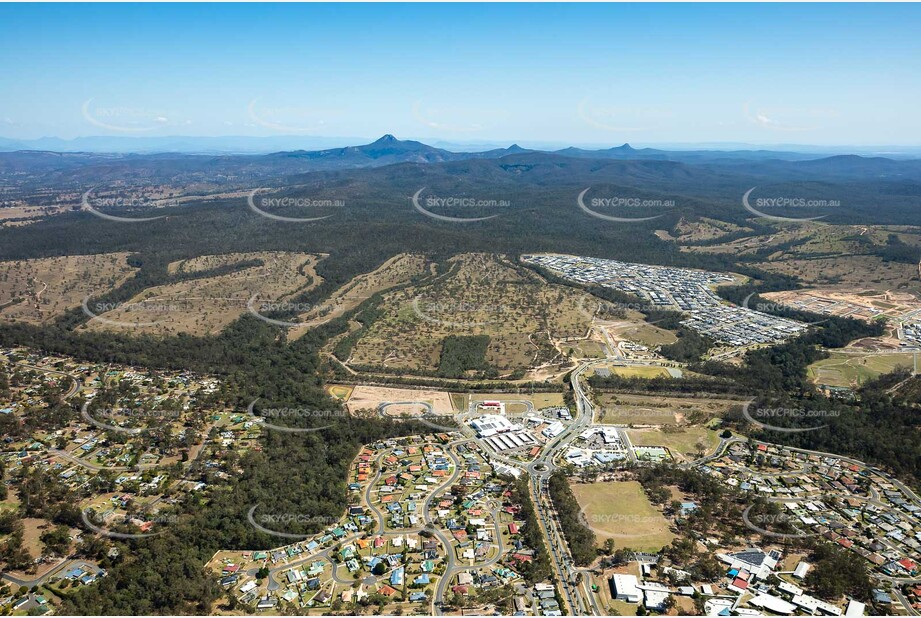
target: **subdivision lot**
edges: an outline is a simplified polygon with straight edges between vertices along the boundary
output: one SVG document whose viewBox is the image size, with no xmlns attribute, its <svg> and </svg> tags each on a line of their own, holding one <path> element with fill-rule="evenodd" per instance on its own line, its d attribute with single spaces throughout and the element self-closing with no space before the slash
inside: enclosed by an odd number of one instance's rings
<svg viewBox="0 0 921 618">
<path fill-rule="evenodd" d="M 596 411 L 596 422 L 605 424 L 666 425 L 690 422 L 695 423 L 703 423 L 714 417 L 723 415 L 734 405 L 740 405 L 740 401 L 728 399 L 699 397 L 694 398 L 640 395 L 617 393 L 598 393 L 596 397 L 599 405 Z"/>
<path fill-rule="evenodd" d="M 358 385 L 353 390 L 346 403 L 349 413 L 355 413 L 368 410 L 376 412 L 379 405 L 385 402 L 424 402 L 432 405 L 433 414 L 454 414 L 450 393 L 443 391 L 418 389 L 406 389 L 374 386 Z M 406 410 L 412 414 L 418 413 L 418 406 L 411 406 Z"/>
<path fill-rule="evenodd" d="M 891 372 L 897 368 L 911 368 L 913 364 L 913 355 L 906 353 L 880 354 L 871 353 L 859 354 L 845 352 L 831 351 L 829 358 L 820 360 L 808 366 L 808 376 L 814 383 L 836 387 L 854 387 L 876 378 L 880 375 Z"/>
<path fill-rule="evenodd" d="M 596 541 L 599 546 L 608 538 L 613 539 L 617 548 L 629 548 L 640 551 L 657 552 L 672 541 L 676 536 L 670 532 L 668 520 L 649 501 L 639 483 L 635 481 L 622 481 L 624 482 L 572 483 L 572 490 L 581 507 L 586 524 L 595 532 Z"/>
<path fill-rule="evenodd" d="M 627 377 L 635 377 L 650 378 L 663 377 L 667 378 L 671 375 L 666 368 L 659 366 L 613 366 L 609 369 L 618 376 Z"/>
<path fill-rule="evenodd" d="M 110 253 L 93 255 L 57 257 L 0 262 L 0 315 L 5 319 L 20 320 L 31 323 L 45 323 L 63 314 L 66 310 L 78 307 L 87 296 L 100 294 L 119 286 L 131 276 L 136 270 L 127 263 L 128 253 Z"/>
<path fill-rule="evenodd" d="M 626 430 L 631 442 L 634 446 L 662 446 L 668 448 L 673 457 L 678 460 L 690 460 L 713 451 L 719 443 L 719 436 L 717 431 L 704 426 L 681 426 L 679 427 L 632 429 Z"/>
<path fill-rule="evenodd" d="M 315 255 L 289 252 L 257 252 L 206 256 L 171 264 L 169 269 L 174 273 L 191 273 L 240 264 L 242 269 L 211 277 L 190 279 L 146 289 L 123 304 L 101 314 L 86 326 L 92 330 L 129 330 L 136 333 L 164 334 L 169 335 L 184 333 L 201 336 L 218 333 L 248 310 L 249 303 L 256 312 L 267 312 L 318 285 L 319 281 L 314 269 L 319 257 Z M 252 261 L 260 261 L 263 265 L 257 265 Z"/>
</svg>

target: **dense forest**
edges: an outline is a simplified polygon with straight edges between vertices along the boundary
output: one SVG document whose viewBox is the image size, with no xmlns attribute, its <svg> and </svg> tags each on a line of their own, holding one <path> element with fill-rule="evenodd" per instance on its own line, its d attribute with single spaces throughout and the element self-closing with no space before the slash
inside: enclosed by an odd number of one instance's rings
<svg viewBox="0 0 921 618">
<path fill-rule="evenodd" d="M 489 368 L 486 359 L 486 354 L 490 339 L 488 335 L 475 335 L 465 336 L 451 335 L 442 339 L 442 345 L 438 365 L 438 374 L 443 377 L 454 378 L 463 377 L 467 371 L 483 371 Z"/>
<path fill-rule="evenodd" d="M 591 563 L 597 556 L 597 551 L 595 547 L 595 534 L 585 523 L 582 511 L 571 489 L 567 475 L 559 471 L 551 476 L 548 483 L 548 491 L 575 564 L 585 566 Z"/>
</svg>

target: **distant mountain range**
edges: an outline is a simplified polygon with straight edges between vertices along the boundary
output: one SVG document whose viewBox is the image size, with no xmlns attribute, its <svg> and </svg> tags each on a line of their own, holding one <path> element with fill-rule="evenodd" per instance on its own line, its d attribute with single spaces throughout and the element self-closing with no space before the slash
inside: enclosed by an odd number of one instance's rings
<svg viewBox="0 0 921 618">
<path fill-rule="evenodd" d="M 457 152 L 411 140 L 400 140 L 388 134 L 373 142 L 361 145 L 313 150 L 290 150 L 264 154 L 199 154 L 165 153 L 137 154 L 30 151 L 0 152 L 0 182 L 6 187 L 2 204 L 74 204 L 74 196 L 91 189 L 106 191 L 169 187 L 184 197 L 238 193 L 261 187 L 310 192 L 359 203 L 366 199 L 378 204 L 397 203 L 423 188 L 434 194 L 455 195 L 499 194 L 520 204 L 565 203 L 588 186 L 600 195 L 635 196 L 707 205 L 709 216 L 718 216 L 726 208 L 740 218 L 745 211 L 737 212 L 742 194 L 756 186 L 761 196 L 794 196 L 810 199 L 837 200 L 844 206 L 833 214 L 838 222 L 859 223 L 880 220 L 890 223 L 917 224 L 916 214 L 921 206 L 921 159 L 897 159 L 851 155 L 824 156 L 762 150 L 716 151 L 673 151 L 622 145 L 597 151 L 573 147 L 552 151 L 528 149 L 515 145 L 476 152 Z"/>
<path fill-rule="evenodd" d="M 0 137 L 0 152 L 28 150 L 63 152 L 138 154 L 172 153 L 177 154 L 224 155 L 245 154 L 269 154 L 278 152 L 334 150 L 362 142 L 362 138 L 280 135 L 276 136 L 222 136 L 218 137 L 176 136 L 157 137 L 147 136 L 93 136 L 70 139 L 47 137 L 36 139 L 17 139 Z M 894 158 L 921 158 L 921 147 L 891 146 L 853 147 L 786 144 L 763 148 L 749 144 L 729 143 L 660 145 L 655 148 L 632 148 L 628 145 L 611 148 L 576 147 L 544 142 L 535 142 L 523 148 L 517 145 L 506 147 L 493 141 L 471 143 L 436 140 L 430 143 L 432 148 L 453 154 L 499 152 L 511 153 L 532 150 L 593 158 L 617 158 L 621 155 L 631 154 L 635 158 L 680 156 L 684 160 L 695 158 L 712 158 L 721 155 L 733 158 L 777 158 L 791 160 L 841 154 L 853 154 Z"/>
</svg>

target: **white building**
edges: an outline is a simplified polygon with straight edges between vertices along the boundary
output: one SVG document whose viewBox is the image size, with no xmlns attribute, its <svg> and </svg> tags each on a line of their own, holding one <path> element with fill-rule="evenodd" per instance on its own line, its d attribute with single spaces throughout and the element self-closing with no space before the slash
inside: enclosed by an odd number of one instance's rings
<svg viewBox="0 0 921 618">
<path fill-rule="evenodd" d="M 632 603 L 639 603 L 641 599 L 642 594 L 638 587 L 638 581 L 635 575 L 621 574 L 614 574 L 610 580 L 614 595 L 616 600 L 620 600 Z"/>
<path fill-rule="evenodd" d="M 505 416 L 492 414 L 488 414 L 474 419 L 470 421 L 470 425 L 477 433 L 480 438 L 490 437 L 498 434 L 516 430 L 522 428 L 508 420 Z"/>
<path fill-rule="evenodd" d="M 793 576 L 799 579 L 804 579 L 808 571 L 811 568 L 810 564 L 803 561 L 800 561 L 794 569 Z"/>
<path fill-rule="evenodd" d="M 844 615 L 847 617 L 852 617 L 863 616 L 865 611 L 865 604 L 861 602 L 851 599 L 848 604 Z"/>
<path fill-rule="evenodd" d="M 772 613 L 784 615 L 792 615 L 796 609 L 795 605 L 775 596 L 762 593 L 749 601 L 750 605 L 771 611 Z"/>
<path fill-rule="evenodd" d="M 565 426 L 561 422 L 557 421 L 542 430 L 541 434 L 548 439 L 552 439 L 556 437 L 561 434 L 565 430 Z"/>
</svg>

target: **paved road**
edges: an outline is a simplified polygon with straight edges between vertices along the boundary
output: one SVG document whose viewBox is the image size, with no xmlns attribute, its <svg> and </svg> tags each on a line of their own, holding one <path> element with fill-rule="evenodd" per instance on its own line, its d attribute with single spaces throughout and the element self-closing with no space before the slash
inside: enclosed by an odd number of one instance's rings
<svg viewBox="0 0 921 618">
<path fill-rule="evenodd" d="M 14 365 L 41 372 L 48 373 L 65 377 L 71 379 L 71 386 L 68 392 L 61 397 L 64 399 L 69 399 L 82 389 L 82 378 L 64 372 L 30 365 L 22 363 L 17 363 Z"/>
<path fill-rule="evenodd" d="M 446 446 L 445 451 L 454 463 L 454 471 L 451 476 L 426 498 L 423 508 L 423 515 L 426 525 L 444 546 L 446 554 L 446 568 L 436 587 L 431 603 L 432 615 L 441 615 L 440 608 L 444 601 L 444 595 L 445 589 L 451 579 L 456 566 L 456 555 L 450 540 L 436 524 L 432 515 L 432 504 L 439 495 L 452 486 L 459 476 L 461 471 L 459 459 L 453 449 L 456 445 L 468 442 L 469 437 L 451 442 Z"/>
<path fill-rule="evenodd" d="M 61 571 L 73 565 L 86 563 L 86 560 L 66 559 L 41 576 L 33 579 L 24 579 L 13 576 L 7 573 L 0 573 L 0 579 L 4 579 L 16 585 L 30 588 L 41 585 Z"/>
</svg>

